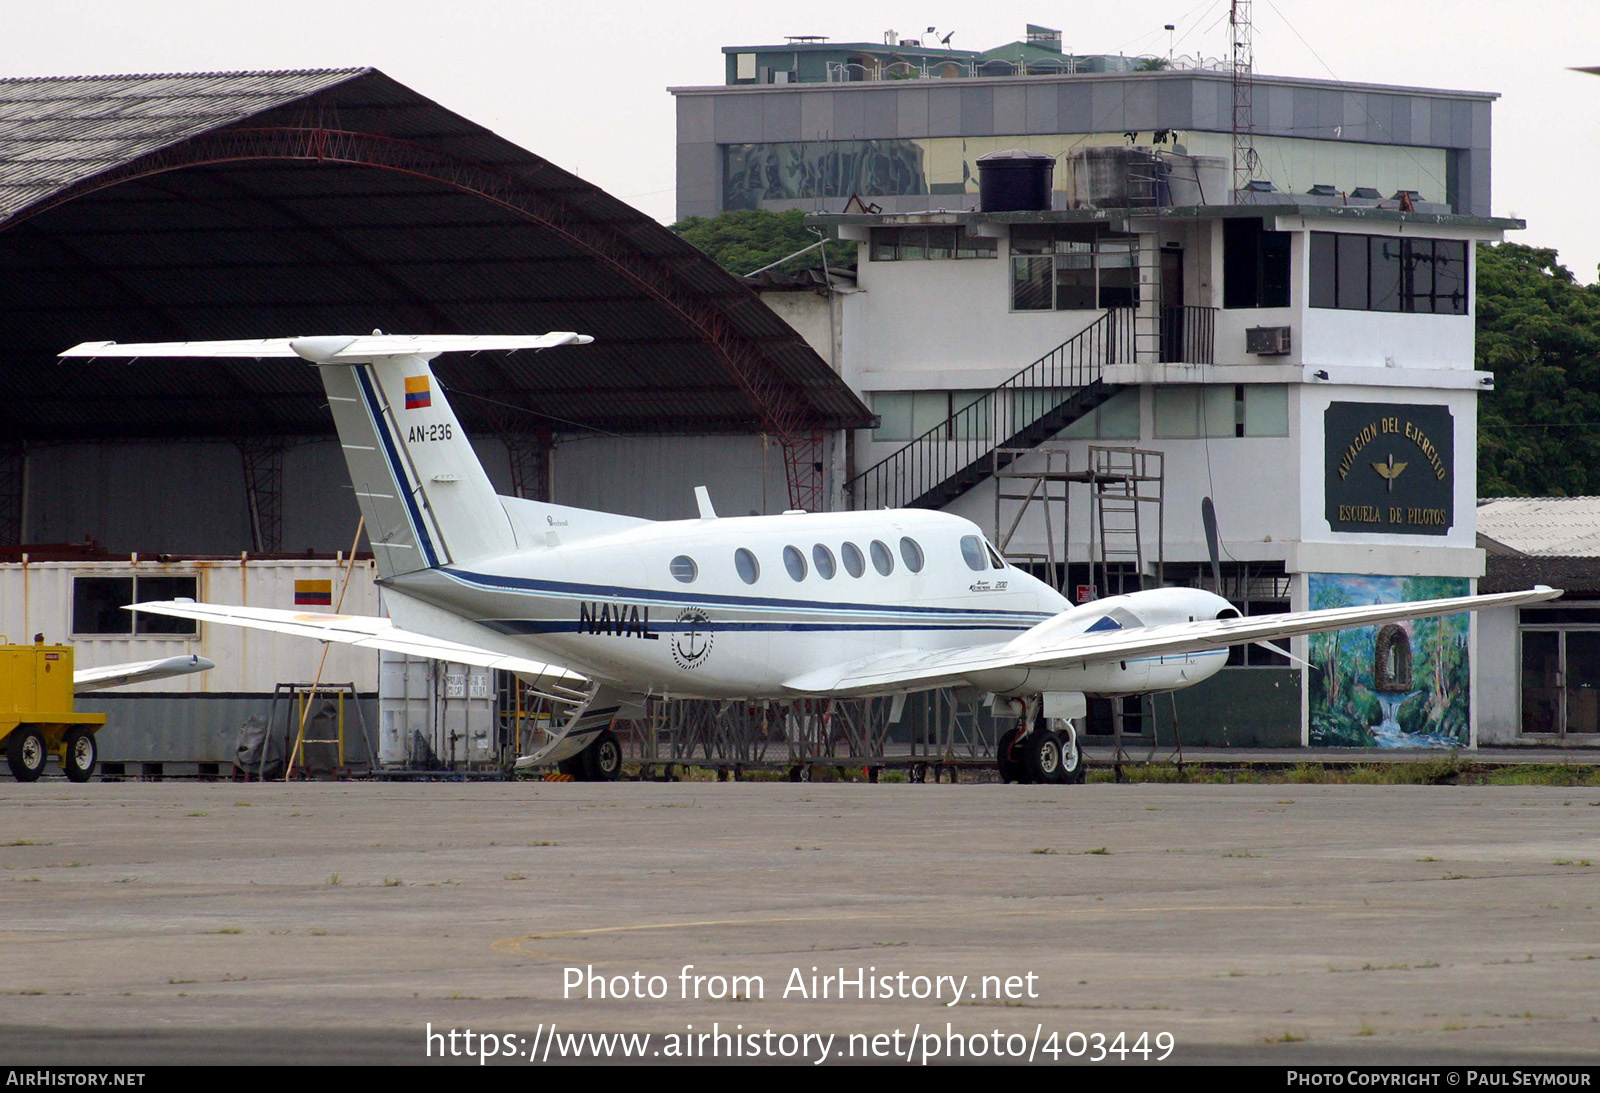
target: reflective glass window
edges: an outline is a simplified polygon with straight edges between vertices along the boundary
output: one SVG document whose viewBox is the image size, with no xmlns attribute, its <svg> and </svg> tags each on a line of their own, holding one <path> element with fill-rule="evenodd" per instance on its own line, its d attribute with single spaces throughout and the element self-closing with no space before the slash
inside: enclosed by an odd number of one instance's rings
<svg viewBox="0 0 1600 1093">
<path fill-rule="evenodd" d="M 923 552 L 919 544 L 909 537 L 902 537 L 899 545 L 902 559 L 907 568 L 913 573 L 920 572 L 924 564 L 924 557 Z"/>
<path fill-rule="evenodd" d="M 827 547 L 820 543 L 814 545 L 812 553 L 813 563 L 816 571 L 821 578 L 830 580 L 836 575 L 836 565 L 834 555 Z"/>
<path fill-rule="evenodd" d="M 748 584 L 753 584 L 758 580 L 760 573 L 760 566 L 753 553 L 745 548 L 739 548 L 735 554 L 736 570 L 743 581 Z"/>
<path fill-rule="evenodd" d="M 894 564 L 892 553 L 886 544 L 878 540 L 873 540 L 870 546 L 871 555 L 874 568 L 882 575 L 887 576 L 892 572 Z"/>
<path fill-rule="evenodd" d="M 863 575 L 865 568 L 865 560 L 861 551 L 854 543 L 844 542 L 841 548 L 841 556 L 844 567 L 851 577 L 859 578 Z"/>
</svg>

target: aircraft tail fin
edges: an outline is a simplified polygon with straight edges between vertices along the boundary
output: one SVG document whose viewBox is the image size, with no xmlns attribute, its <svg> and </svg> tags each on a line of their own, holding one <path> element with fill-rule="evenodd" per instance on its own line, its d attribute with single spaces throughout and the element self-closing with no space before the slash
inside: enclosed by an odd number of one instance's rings
<svg viewBox="0 0 1600 1093">
<path fill-rule="evenodd" d="M 428 363 L 441 352 L 501 349 L 540 349 L 592 341 L 586 336 L 563 332 L 536 336 L 340 336 L 238 341 L 133 344 L 85 343 L 63 353 L 63 357 L 301 357 L 319 368 L 380 575 L 384 577 L 509 553 L 519 546 L 516 531 Z"/>
</svg>

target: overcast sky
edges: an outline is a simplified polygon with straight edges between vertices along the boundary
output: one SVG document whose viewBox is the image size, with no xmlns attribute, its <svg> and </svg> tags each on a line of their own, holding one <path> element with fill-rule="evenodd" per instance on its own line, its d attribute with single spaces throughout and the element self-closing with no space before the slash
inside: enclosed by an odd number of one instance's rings
<svg viewBox="0 0 1600 1093">
<path fill-rule="evenodd" d="M 989 0 L 978 13 L 970 0 L 872 3 L 815 0 L 799 5 L 618 0 L 566 3 L 549 0 L 384 0 L 273 0 L 245 5 L 217 0 L 8 0 L 0 40 L 0 74 L 15 76 L 371 66 L 664 220 L 674 218 L 674 103 L 666 87 L 721 84 L 723 45 L 772 43 L 794 34 L 826 35 L 837 41 L 881 41 L 885 29 L 920 36 L 932 24 L 958 48 L 982 49 L 1020 38 L 1028 21 L 1063 29 L 1065 48 L 1078 53 L 1167 53 L 1166 23 L 1176 24 L 1176 52 L 1221 57 L 1228 51 L 1227 0 L 1129 0 L 1099 5 Z M 1562 261 L 1584 281 L 1594 281 L 1600 257 L 1600 220 L 1593 197 L 1600 174 L 1600 77 L 1568 71 L 1575 66 L 1600 65 L 1600 0 L 1382 0 L 1255 0 L 1255 66 L 1258 73 L 1499 92 L 1494 111 L 1493 213 L 1529 222 L 1513 240 L 1560 249 Z"/>
</svg>

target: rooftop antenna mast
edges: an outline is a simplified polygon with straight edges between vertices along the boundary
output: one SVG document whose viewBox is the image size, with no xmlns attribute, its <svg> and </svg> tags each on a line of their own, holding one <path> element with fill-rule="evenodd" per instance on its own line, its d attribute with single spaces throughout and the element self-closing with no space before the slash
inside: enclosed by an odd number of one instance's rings
<svg viewBox="0 0 1600 1093">
<path fill-rule="evenodd" d="M 1230 18 L 1233 102 L 1232 132 L 1233 138 L 1233 186 L 1235 202 L 1251 201 L 1250 183 L 1254 179 L 1259 160 L 1253 145 L 1253 60 L 1251 0 L 1231 0 Z"/>
</svg>

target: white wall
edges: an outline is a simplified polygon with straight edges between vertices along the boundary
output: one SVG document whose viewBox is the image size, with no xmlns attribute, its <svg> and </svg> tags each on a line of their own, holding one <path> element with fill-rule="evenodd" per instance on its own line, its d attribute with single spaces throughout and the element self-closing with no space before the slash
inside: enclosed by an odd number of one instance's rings
<svg viewBox="0 0 1600 1093">
<path fill-rule="evenodd" d="M 1298 529 L 1298 512 L 1292 501 L 1298 485 L 1302 450 L 1293 437 L 1155 438 L 1152 388 L 1141 389 L 1140 439 L 1052 440 L 1049 446 L 1067 449 L 1072 471 L 1087 469 L 1090 445 L 1133 446 L 1163 453 L 1165 558 L 1169 561 L 1202 561 L 1208 557 L 1200 513 L 1201 497 L 1212 495 L 1227 557 L 1237 560 L 1287 560 Z M 1091 503 L 1087 485 L 1073 484 L 1070 496 L 1068 540 L 1074 562 L 1087 559 Z M 950 505 L 948 510 L 973 520 L 989 534 L 996 534 L 996 484 L 988 481 Z M 1012 553 L 1045 553 L 1046 537 L 1042 507 L 1034 505 L 1007 548 Z M 1145 512 L 1144 537 L 1148 559 L 1154 560 L 1158 541 L 1154 506 Z M 1008 527 L 1021 505 L 1017 501 L 1003 502 L 999 523 Z M 1061 532 L 1059 503 L 1051 514 L 1058 543 Z M 1027 488 L 1028 483 L 1013 481 L 1007 484 L 1007 493 Z M 1040 465 L 1041 455 L 1019 464 L 1021 470 Z M 1293 423 L 1295 388 L 1289 388 L 1290 419 Z"/>
<path fill-rule="evenodd" d="M 847 335 L 841 374 L 859 389 L 909 389 L 916 384 L 894 387 L 881 373 L 948 373 L 939 384 L 951 387 L 994 387 L 1097 320 L 1102 312 L 1012 312 L 1009 248 L 1002 239 L 997 259 L 926 260 L 871 262 L 864 245 L 857 280 L 862 290 L 846 307 Z"/>
<path fill-rule="evenodd" d="M 1295 359 L 1312 368 L 1359 366 L 1378 368 L 1443 369 L 1470 371 L 1474 369 L 1474 319 L 1470 316 L 1428 315 L 1358 311 L 1307 307 L 1300 315 Z"/>
<path fill-rule="evenodd" d="M 1520 675 L 1519 608 L 1504 608 L 1476 614 L 1476 649 L 1473 659 L 1474 675 L 1472 697 L 1479 745 L 1511 745 L 1519 742 L 1518 729 L 1520 721 Z"/>
</svg>

